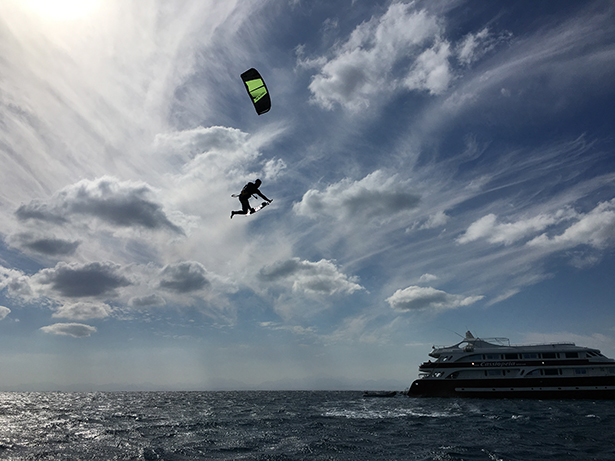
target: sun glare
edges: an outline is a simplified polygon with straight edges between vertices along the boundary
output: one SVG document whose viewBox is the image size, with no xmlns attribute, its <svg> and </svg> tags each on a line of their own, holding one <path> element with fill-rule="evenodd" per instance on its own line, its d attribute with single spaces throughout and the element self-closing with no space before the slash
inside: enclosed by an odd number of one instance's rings
<svg viewBox="0 0 615 461">
<path fill-rule="evenodd" d="M 76 20 L 86 17 L 95 12 L 100 4 L 100 0 L 24 0 L 25 5 L 30 9 L 34 11 L 42 17 L 55 20 Z"/>
</svg>

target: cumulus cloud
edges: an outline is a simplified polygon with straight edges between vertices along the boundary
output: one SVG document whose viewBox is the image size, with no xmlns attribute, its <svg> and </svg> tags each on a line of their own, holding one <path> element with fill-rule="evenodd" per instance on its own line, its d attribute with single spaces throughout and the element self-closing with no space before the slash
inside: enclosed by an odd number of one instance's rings
<svg viewBox="0 0 615 461">
<path fill-rule="evenodd" d="M 156 135 L 154 150 L 177 170 L 182 170 L 182 177 L 184 181 L 189 178 L 199 179 L 199 186 L 202 190 L 204 180 L 216 182 L 227 176 L 231 177 L 236 180 L 254 172 L 248 170 L 260 156 L 259 148 L 277 136 L 283 128 L 279 127 L 270 127 L 267 132 L 252 136 L 238 129 L 220 126 L 210 126 Z M 268 159 L 263 165 L 261 174 L 265 178 L 271 180 L 287 167 L 282 159 Z"/>
<path fill-rule="evenodd" d="M 544 213 L 527 219 L 523 219 L 509 223 L 499 223 L 496 215 L 490 214 L 483 217 L 471 224 L 463 235 L 457 239 L 457 243 L 464 244 L 485 238 L 489 243 L 509 245 L 524 239 L 529 239 L 526 244 L 530 247 L 554 251 L 571 248 L 581 245 L 586 245 L 599 250 L 615 245 L 615 198 L 610 201 L 600 203 L 592 210 L 586 214 L 578 213 L 568 208 L 559 210 L 553 213 Z M 561 233 L 562 226 L 566 226 L 565 230 Z"/>
<path fill-rule="evenodd" d="M 262 268 L 259 272 L 258 276 L 261 281 L 272 283 L 280 283 L 291 286 L 294 292 L 299 292 L 309 294 L 333 295 L 339 293 L 350 294 L 364 288 L 358 283 L 357 277 L 350 277 L 342 273 L 334 263 L 324 259 L 317 262 L 303 261 L 298 258 L 291 258 Z"/>
<path fill-rule="evenodd" d="M 566 209 L 551 214 L 545 213 L 527 219 L 523 219 L 510 223 L 499 223 L 496 215 L 492 214 L 487 215 L 481 218 L 470 225 L 464 234 L 457 239 L 457 243 L 464 244 L 481 239 L 485 239 L 491 243 L 509 245 L 525 238 L 531 237 L 537 233 L 542 231 L 553 225 L 572 218 L 575 214 L 573 211 Z"/>
<path fill-rule="evenodd" d="M 421 197 L 411 191 L 408 182 L 400 180 L 395 176 L 387 176 L 383 171 L 377 171 L 358 181 L 353 181 L 346 179 L 329 186 L 323 191 L 312 189 L 306 192 L 300 202 L 294 205 L 294 211 L 298 214 L 312 218 L 316 218 L 323 215 L 340 219 L 358 218 L 362 219 L 387 218 L 398 213 L 411 210 L 417 207 Z"/>
<path fill-rule="evenodd" d="M 404 79 L 403 84 L 408 90 L 425 90 L 432 94 L 437 94 L 441 93 L 447 89 L 452 78 L 452 74 L 449 64 L 449 59 L 451 52 L 449 43 L 444 41 L 439 41 L 431 48 L 426 50 L 417 57 L 413 66 L 407 77 Z"/>
<path fill-rule="evenodd" d="M 439 211 L 434 214 L 429 216 L 427 220 L 424 223 L 420 225 L 419 229 L 431 229 L 439 227 L 444 225 L 449 221 L 449 216 L 443 211 Z"/>
<path fill-rule="evenodd" d="M 209 127 L 198 127 L 193 129 L 160 134 L 157 135 L 155 141 L 155 149 L 166 157 L 172 159 L 179 159 L 182 164 L 187 160 L 192 159 L 202 154 L 223 153 L 228 160 L 231 155 L 230 161 L 237 156 L 242 157 L 246 155 L 246 149 L 249 139 L 248 134 L 238 129 L 219 126 L 213 126 Z M 250 155 L 254 156 L 256 153 L 252 150 Z"/>
<path fill-rule="evenodd" d="M 592 210 L 588 213 L 579 217 L 578 221 L 569 226 L 562 234 L 551 237 L 544 233 L 527 243 L 529 246 L 551 248 L 557 249 L 570 248 L 584 244 L 598 249 L 602 249 L 615 244 L 615 199 L 608 202 L 603 202 L 599 204 Z"/>
<path fill-rule="evenodd" d="M 117 289 L 131 285 L 130 281 L 120 273 L 120 266 L 110 262 L 95 262 L 87 264 L 68 264 L 60 261 L 54 268 L 43 269 L 32 278 L 34 282 L 43 286 L 48 286 L 59 295 L 71 298 L 78 297 L 87 297 L 104 295 L 112 297 Z"/>
<path fill-rule="evenodd" d="M 331 109 L 335 103 L 352 110 L 360 109 L 369 105 L 374 96 L 390 89 L 401 88 L 425 90 L 435 94 L 445 90 L 451 77 L 448 64 L 448 58 L 450 51 L 448 43 L 439 38 L 442 31 L 436 18 L 425 11 L 413 11 L 413 4 L 393 3 L 383 16 L 373 18 L 357 27 L 346 41 L 334 49 L 333 56 L 329 59 L 322 58 L 302 61 L 299 65 L 319 67 L 319 72 L 313 79 L 309 87 L 315 102 L 325 108 Z M 404 68 L 402 75 L 393 75 L 398 67 Z"/>
<path fill-rule="evenodd" d="M 153 230 L 164 229 L 177 233 L 182 234 L 183 230 L 168 219 L 160 204 L 148 198 L 154 194 L 147 184 L 128 181 L 122 181 L 109 177 L 103 177 L 93 181 L 84 180 L 60 190 L 47 203 L 39 201 L 33 201 L 28 204 L 20 206 L 16 211 L 16 215 L 21 221 L 35 219 L 41 221 L 60 224 L 70 221 L 74 217 L 96 218 L 109 225 L 117 227 L 135 227 Z"/>
<path fill-rule="evenodd" d="M 419 278 L 419 282 L 422 283 L 428 283 L 438 279 L 439 278 L 435 275 L 429 273 L 425 273 Z"/>
<path fill-rule="evenodd" d="M 337 105 L 356 112 L 366 108 L 378 100 L 403 91 L 416 91 L 436 95 L 444 93 L 456 77 L 453 65 L 454 61 L 466 67 L 476 62 L 499 45 L 510 40 L 512 35 L 509 31 L 494 32 L 485 27 L 475 33 L 468 33 L 456 44 L 446 39 L 444 24 L 434 15 L 425 10 L 417 10 L 414 2 L 393 2 L 384 14 L 374 17 L 356 27 L 345 41 L 339 41 L 332 49 L 329 55 L 310 58 L 305 58 L 305 47 L 298 47 L 298 66 L 305 68 L 315 68 L 317 72 L 309 86 L 313 102 L 326 109 L 331 109 Z"/>
<path fill-rule="evenodd" d="M 51 325 L 40 328 L 43 332 L 50 334 L 69 336 L 77 338 L 88 337 L 97 331 L 96 328 L 88 325 L 77 323 L 57 323 Z"/>
<path fill-rule="evenodd" d="M 9 239 L 9 243 L 22 249 L 47 256 L 53 257 L 60 256 L 69 256 L 75 253 L 81 242 L 55 238 L 56 237 L 35 235 L 31 233 L 21 233 L 10 237 Z"/>
<path fill-rule="evenodd" d="M 77 303 L 64 304 L 51 316 L 55 318 L 65 318 L 73 320 L 102 319 L 109 316 L 112 309 L 110 306 L 104 303 L 77 302 Z"/>
<path fill-rule="evenodd" d="M 3 306 L 0 306 L 0 320 L 2 320 L 12 311 L 8 308 Z"/>
<path fill-rule="evenodd" d="M 19 206 L 15 212 L 16 217 L 21 221 L 36 220 L 56 224 L 62 224 L 68 222 L 66 218 L 60 215 L 47 204 L 37 200 L 33 200 L 28 204 Z"/>
<path fill-rule="evenodd" d="M 28 277 L 18 270 L 6 268 L 0 265 L 0 290 L 6 289 L 10 295 L 16 297 L 29 298 L 33 296 L 33 291 L 30 285 Z"/>
<path fill-rule="evenodd" d="M 163 297 L 156 294 L 151 294 L 149 295 L 137 297 L 130 298 L 129 304 L 134 307 L 139 307 L 156 306 L 165 305 L 166 303 Z"/>
<path fill-rule="evenodd" d="M 450 294 L 443 291 L 428 287 L 411 286 L 407 288 L 398 290 L 390 297 L 385 299 L 393 309 L 404 311 L 429 310 L 439 310 L 454 309 L 463 306 L 468 306 L 482 299 L 484 296 L 467 296 Z"/>
<path fill-rule="evenodd" d="M 200 290 L 208 286 L 210 283 L 206 276 L 206 270 L 200 263 L 192 261 L 186 261 L 178 263 L 170 264 L 164 267 L 160 274 L 159 288 L 180 294 L 188 293 Z"/>
</svg>

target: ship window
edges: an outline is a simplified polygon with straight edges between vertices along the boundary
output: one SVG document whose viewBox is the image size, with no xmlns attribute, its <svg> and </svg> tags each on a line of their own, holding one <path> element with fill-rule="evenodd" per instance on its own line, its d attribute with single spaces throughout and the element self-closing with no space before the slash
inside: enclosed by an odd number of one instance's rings
<svg viewBox="0 0 615 461">
<path fill-rule="evenodd" d="M 508 360 L 514 360 L 518 359 L 518 354 L 514 353 L 506 353 L 508 354 L 504 354 L 504 358 Z"/>
<path fill-rule="evenodd" d="M 480 354 L 475 354 L 473 355 L 467 356 L 460 360 L 460 361 L 467 362 L 473 362 L 482 360 L 482 355 Z"/>
<path fill-rule="evenodd" d="M 547 376 L 555 376 L 561 374 L 561 370 L 557 369 L 544 369 L 544 375 Z"/>
<path fill-rule="evenodd" d="M 502 370 L 486 370 L 485 372 L 485 376 L 502 376 Z"/>
<path fill-rule="evenodd" d="M 538 354 L 536 353 L 524 353 L 523 356 L 523 358 L 528 359 L 538 359 Z"/>
<path fill-rule="evenodd" d="M 578 368 L 573 372 L 578 375 L 583 375 L 587 374 L 587 370 L 583 368 Z"/>
<path fill-rule="evenodd" d="M 500 358 L 500 354 L 484 354 L 484 359 L 487 360 L 499 360 Z"/>
<path fill-rule="evenodd" d="M 576 352 L 566 352 L 565 355 L 566 358 L 578 358 L 578 353 Z"/>
<path fill-rule="evenodd" d="M 557 354 L 552 352 L 547 352 L 549 353 L 542 353 L 542 358 L 545 359 L 553 359 L 557 358 Z"/>
<path fill-rule="evenodd" d="M 541 370 L 539 369 L 535 369 L 529 372 L 528 372 L 526 376 L 536 376 L 541 374 Z"/>
</svg>

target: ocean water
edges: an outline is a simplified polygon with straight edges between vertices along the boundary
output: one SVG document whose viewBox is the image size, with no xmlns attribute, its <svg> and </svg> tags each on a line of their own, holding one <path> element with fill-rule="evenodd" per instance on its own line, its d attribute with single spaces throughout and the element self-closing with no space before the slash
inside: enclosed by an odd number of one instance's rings
<svg viewBox="0 0 615 461">
<path fill-rule="evenodd" d="M 386 460 L 615 460 L 615 401 L 563 401 L 452 399 L 419 399 L 402 396 L 391 398 L 363 398 L 361 392 L 135 392 L 103 393 L 0 393 L 0 460 Z"/>
</svg>

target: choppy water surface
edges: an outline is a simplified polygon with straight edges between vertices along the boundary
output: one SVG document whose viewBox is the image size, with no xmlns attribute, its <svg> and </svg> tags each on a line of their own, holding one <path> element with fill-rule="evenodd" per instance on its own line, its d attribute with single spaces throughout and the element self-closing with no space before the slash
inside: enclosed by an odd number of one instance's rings
<svg viewBox="0 0 615 461">
<path fill-rule="evenodd" d="M 83 460 L 87 459 L 182 460 L 203 459 L 222 460 L 501 460 L 615 460 L 615 402 L 451 399 L 416 399 L 405 397 L 364 399 L 359 392 L 134 392 L 130 393 L 0 393 L 0 459 L 17 460 Z"/>
</svg>

